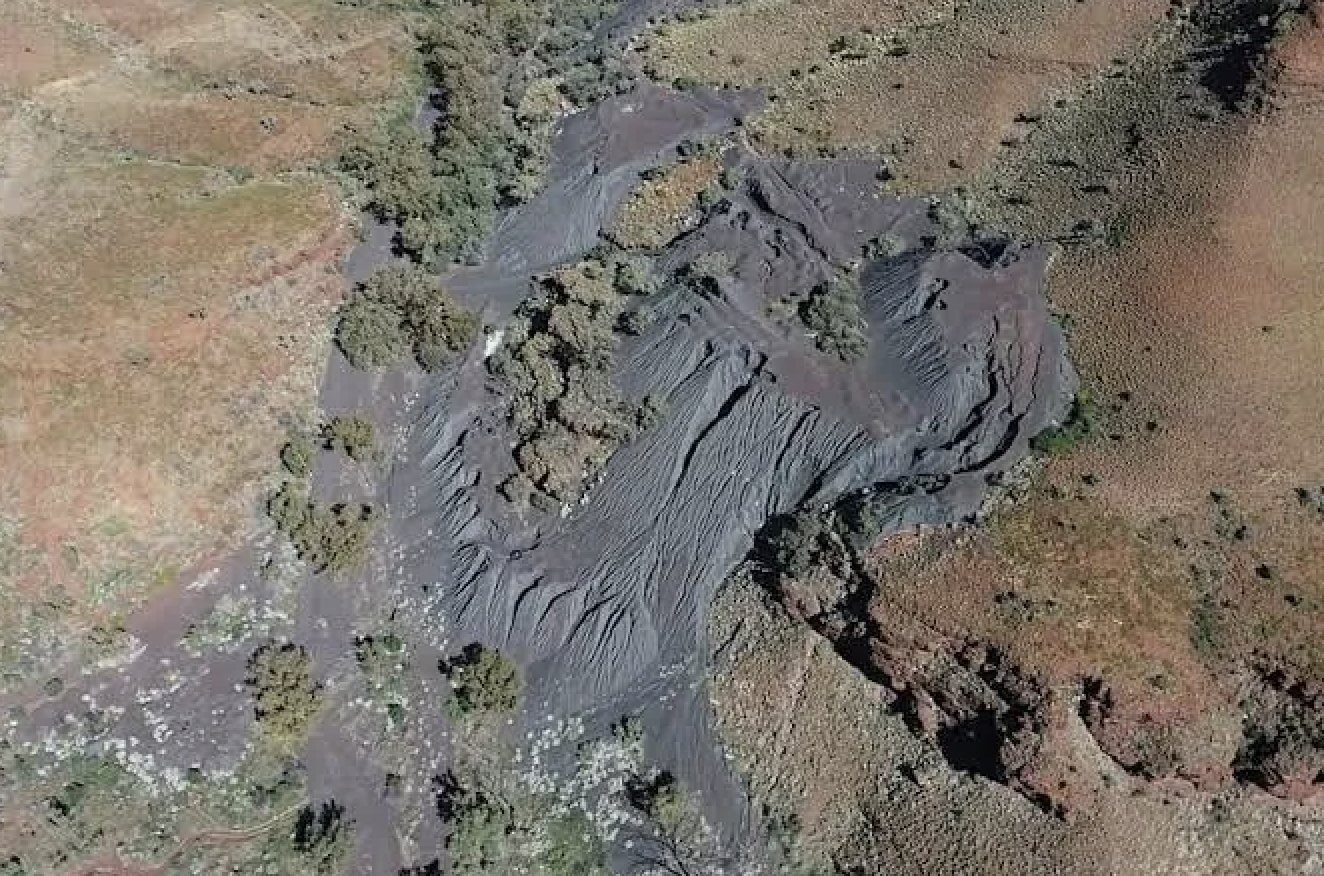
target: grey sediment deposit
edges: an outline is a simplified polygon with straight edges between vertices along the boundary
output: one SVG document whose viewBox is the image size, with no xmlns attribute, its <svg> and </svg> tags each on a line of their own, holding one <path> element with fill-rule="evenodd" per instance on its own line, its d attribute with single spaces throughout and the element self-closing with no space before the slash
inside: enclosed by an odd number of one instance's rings
<svg viewBox="0 0 1324 876">
<path fill-rule="evenodd" d="M 550 716 L 584 721 L 590 735 L 628 712 L 641 715 L 653 757 L 703 793 L 712 817 L 736 832 L 745 818 L 744 796 L 712 735 L 704 678 L 708 610 L 717 587 L 745 560 L 760 529 L 775 515 L 831 502 L 855 491 L 921 479 L 928 486 L 890 503 L 888 528 L 959 522 L 975 513 L 991 480 L 1026 456 L 1030 437 L 1062 415 L 1074 379 L 1043 294 L 1046 250 L 1005 241 L 966 241 L 966 248 L 936 249 L 927 201 L 892 197 L 878 183 L 878 163 L 864 160 L 764 160 L 734 146 L 725 160 L 742 182 L 698 225 L 656 256 L 657 273 L 667 278 L 706 253 L 722 252 L 731 266 L 716 294 L 702 295 L 682 283 L 669 284 L 647 301 L 656 317 L 638 336 L 620 339 L 613 379 L 624 397 L 660 399 L 663 417 L 616 452 L 579 501 L 556 512 L 517 514 L 495 488 L 514 468 L 499 382 L 489 376 L 478 349 L 454 372 L 422 387 L 418 412 L 385 488 L 400 579 L 454 644 L 478 639 L 511 652 L 527 670 L 527 723 Z M 530 289 L 530 275 L 584 256 L 645 168 L 669 159 L 680 142 L 732 133 L 751 98 L 715 92 L 681 93 L 646 86 L 568 119 L 557 141 L 551 181 L 543 196 L 503 218 L 483 268 L 458 270 L 446 282 L 497 331 Z M 869 353 L 849 364 L 816 349 L 799 321 L 775 307 L 850 268 L 859 271 Z M 866 260 L 866 243 L 882 234 L 905 245 L 897 256 Z"/>
<path fill-rule="evenodd" d="M 353 872 L 390 873 L 436 856 L 444 834 L 428 789 L 451 757 L 437 660 L 475 639 L 508 650 L 526 671 L 525 708 L 511 731 L 523 751 L 539 744 L 540 770 L 570 768 L 576 741 L 604 734 L 624 713 L 640 716 L 649 760 L 673 772 L 700 797 L 707 818 L 733 841 L 757 827 L 747 793 L 714 729 L 709 686 L 708 614 L 716 591 L 748 557 L 759 531 L 777 514 L 827 504 L 863 488 L 886 492 L 884 533 L 911 525 L 956 523 L 976 513 L 992 479 L 1025 457 L 1030 437 L 1063 414 L 1075 382 L 1043 293 L 1046 250 L 1007 241 L 960 241 L 945 249 L 926 200 L 895 198 L 880 187 L 878 163 L 863 160 L 767 161 L 738 145 L 739 119 L 757 105 L 758 97 L 726 92 L 680 92 L 644 85 L 564 121 L 545 194 L 501 218 L 483 267 L 455 269 L 444 281 L 498 333 L 533 288 L 531 276 L 585 257 L 646 168 L 672 160 L 683 141 L 725 140 L 730 183 L 722 203 L 652 259 L 664 281 L 705 255 L 721 252 L 727 267 L 712 289 L 672 280 L 644 298 L 654 317 L 637 335 L 618 337 L 611 377 L 622 398 L 659 400 L 661 417 L 615 451 L 578 501 L 557 511 L 519 513 L 495 488 L 515 468 L 502 383 L 488 371 L 482 342 L 445 374 L 355 372 L 337 353 L 329 364 L 321 399 L 325 413 L 371 412 L 390 459 L 370 468 L 322 455 L 313 479 L 319 501 L 376 499 L 385 513 L 368 568 L 352 576 L 267 580 L 252 573 L 269 545 L 255 545 L 129 625 L 143 647 L 131 664 L 100 671 L 27 716 L 30 730 L 56 725 L 84 691 L 98 704 L 131 707 L 99 732 L 138 744 L 161 769 L 231 769 L 241 758 L 254 720 L 242 682 L 246 657 L 258 639 L 276 635 L 307 645 L 334 701 L 301 755 L 312 799 L 340 801 L 356 824 Z M 409 746 L 388 756 L 372 749 L 350 642 L 389 621 L 411 644 Z M 858 275 L 868 353 L 848 363 L 818 349 L 793 309 L 811 289 L 845 270 Z M 223 653 L 182 648 L 189 623 L 226 598 L 248 600 L 270 616 Z M 360 279 L 390 258 L 391 227 L 375 226 L 348 265 Z M 380 792 L 388 771 L 403 769 L 409 819 Z M 866 259 L 869 241 L 884 235 L 894 256 Z"/>
</svg>

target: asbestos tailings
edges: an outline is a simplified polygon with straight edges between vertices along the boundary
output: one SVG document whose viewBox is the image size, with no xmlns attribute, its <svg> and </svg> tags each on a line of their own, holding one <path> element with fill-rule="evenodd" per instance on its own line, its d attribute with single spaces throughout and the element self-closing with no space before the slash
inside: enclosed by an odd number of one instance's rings
<svg viewBox="0 0 1324 876">
<path fill-rule="evenodd" d="M 409 455 L 392 476 L 406 571 L 457 641 L 477 639 L 508 649 L 528 669 L 530 717 L 556 713 L 600 727 L 628 711 L 641 711 L 653 754 L 730 813 L 744 809 L 711 736 L 703 676 L 708 611 L 716 589 L 748 555 L 755 536 L 773 515 L 830 502 L 860 489 L 922 481 L 888 506 L 889 528 L 960 521 L 975 512 L 990 480 L 1026 455 L 1029 438 L 1060 415 L 1074 381 L 1043 295 L 1046 251 L 998 241 L 938 251 L 926 201 L 895 199 L 880 189 L 876 163 L 861 161 L 765 161 L 732 149 L 725 159 L 738 183 L 705 221 L 656 256 L 658 277 L 685 277 L 685 266 L 713 252 L 730 268 L 705 291 L 677 279 L 644 300 L 656 316 L 638 336 L 620 339 L 612 377 L 623 397 L 661 400 L 662 417 L 616 451 L 581 500 L 558 513 L 517 515 L 494 488 L 513 468 L 499 385 L 479 361 L 470 361 L 449 384 L 436 386 L 411 434 Z M 547 195 L 505 220 L 494 242 L 495 266 L 453 278 L 450 286 L 471 304 L 508 313 L 528 290 L 530 270 L 581 257 L 643 168 L 657 162 L 682 137 L 721 131 L 735 112 L 715 97 L 691 97 L 649 89 L 570 121 L 558 145 L 559 164 Z M 850 363 L 817 349 L 793 309 L 818 284 L 857 268 L 868 352 Z M 865 261 L 866 243 L 882 234 L 904 244 L 899 255 Z"/>
</svg>

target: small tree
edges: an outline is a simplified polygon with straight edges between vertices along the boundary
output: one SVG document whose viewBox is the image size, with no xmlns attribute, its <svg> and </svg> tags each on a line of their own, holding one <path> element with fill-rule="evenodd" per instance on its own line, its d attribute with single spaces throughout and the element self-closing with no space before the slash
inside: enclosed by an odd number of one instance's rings
<svg viewBox="0 0 1324 876">
<path fill-rule="evenodd" d="M 372 459 L 376 451 L 376 439 L 375 428 L 371 422 L 362 417 L 354 415 L 334 416 L 323 428 L 323 442 L 327 449 L 344 453 L 356 462 L 365 462 Z"/>
<path fill-rule="evenodd" d="M 814 334 L 814 342 L 818 349 L 832 354 L 845 361 L 857 359 L 864 355 L 868 347 L 865 322 L 861 311 L 859 286 L 854 277 L 838 277 L 815 288 L 808 299 L 800 305 L 800 316 L 805 325 Z"/>
<path fill-rule="evenodd" d="M 517 707 L 522 685 L 518 667 L 512 660 L 499 650 L 475 642 L 465 647 L 459 655 L 443 662 L 441 669 L 451 682 L 456 710 L 462 715 L 478 713 L 503 713 L 512 711 Z"/>
<path fill-rule="evenodd" d="M 279 644 L 272 642 L 258 648 L 250 658 L 245 682 L 253 694 L 255 713 L 262 736 L 278 748 L 287 749 L 296 747 L 305 737 L 322 704 L 321 686 L 312 679 L 311 660 L 305 648 L 291 643 Z"/>
<path fill-rule="evenodd" d="M 399 314 L 387 304 L 360 293 L 349 303 L 343 312 L 336 331 L 337 344 L 353 367 L 364 369 L 394 365 L 408 353 L 409 345 Z"/>
<path fill-rule="evenodd" d="M 289 474 L 299 478 L 305 478 L 311 475 L 316 449 L 310 441 L 302 437 L 296 437 L 287 442 L 281 449 L 280 456 L 283 465 Z"/>
<path fill-rule="evenodd" d="M 464 308 L 425 269 L 409 264 L 398 264 L 381 269 L 362 285 L 343 311 L 337 329 L 337 342 L 351 364 L 361 368 L 383 367 L 395 364 L 411 349 L 420 367 L 430 371 L 438 370 L 455 354 L 471 344 L 478 331 L 478 319 Z"/>
</svg>

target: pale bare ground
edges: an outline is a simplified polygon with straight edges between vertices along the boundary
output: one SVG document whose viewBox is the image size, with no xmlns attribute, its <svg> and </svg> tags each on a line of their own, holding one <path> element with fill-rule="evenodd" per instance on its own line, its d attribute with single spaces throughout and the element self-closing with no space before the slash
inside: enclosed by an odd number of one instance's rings
<svg viewBox="0 0 1324 876">
<path fill-rule="evenodd" d="M 274 456 L 288 430 L 314 418 L 316 393 L 329 342 L 328 321 L 345 288 L 336 265 L 353 240 L 350 212 L 318 167 L 336 151 L 343 126 L 391 111 L 410 85 L 408 45 L 397 20 L 323 0 L 195 4 L 178 0 L 15 0 L 0 9 L 0 385 L 0 584 L 6 595 L 0 630 L 24 621 L 37 598 L 95 619 L 121 615 L 155 586 L 168 583 L 194 560 L 243 538 L 260 512 L 260 498 L 276 467 Z"/>
</svg>

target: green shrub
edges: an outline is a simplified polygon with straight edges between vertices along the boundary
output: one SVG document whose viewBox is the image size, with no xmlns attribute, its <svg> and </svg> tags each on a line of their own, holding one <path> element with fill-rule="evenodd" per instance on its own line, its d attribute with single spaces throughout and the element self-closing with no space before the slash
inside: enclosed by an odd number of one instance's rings
<svg viewBox="0 0 1324 876">
<path fill-rule="evenodd" d="M 681 271 L 682 277 L 694 291 L 706 298 L 718 298 L 722 296 L 721 281 L 730 276 L 734 268 L 731 257 L 723 251 L 703 253 Z"/>
<path fill-rule="evenodd" d="M 394 365 L 411 349 L 419 366 L 429 371 L 437 370 L 470 345 L 478 332 L 478 319 L 454 299 L 429 272 L 414 265 L 400 264 L 381 269 L 362 285 L 343 311 L 337 330 L 337 342 L 349 361 L 357 367 L 366 368 Z"/>
<path fill-rule="evenodd" d="M 652 395 L 647 395 L 641 402 L 636 410 L 635 427 L 638 432 L 644 432 L 654 427 L 662 418 L 665 412 L 665 408 L 662 402 Z"/>
<path fill-rule="evenodd" d="M 279 644 L 272 642 L 258 648 L 249 659 L 246 680 L 255 702 L 255 713 L 262 738 L 275 747 L 285 750 L 296 748 L 305 738 L 311 724 L 320 710 L 323 698 L 321 688 L 312 678 L 311 659 L 304 647 L 290 643 Z"/>
<path fill-rule="evenodd" d="M 825 516 L 809 509 L 782 515 L 770 520 L 756 540 L 755 552 L 767 572 L 783 579 L 800 579 L 824 563 L 827 556 L 834 552 L 832 528 Z"/>
<path fill-rule="evenodd" d="M 443 663 L 441 669 L 451 682 L 456 710 L 462 715 L 512 712 L 517 707 L 522 685 L 518 666 L 500 650 L 472 642 L 458 655 Z"/>
<path fill-rule="evenodd" d="M 364 675 L 369 692 L 385 704 L 391 724 L 398 726 L 404 721 L 404 705 L 402 701 L 406 688 L 404 675 L 411 665 L 404 640 L 392 631 L 388 630 L 378 635 L 356 637 L 354 652 L 357 664 Z"/>
<path fill-rule="evenodd" d="M 448 872 L 461 876 L 503 876 L 510 873 L 523 873 L 535 876 L 608 876 L 605 848 L 590 820 L 579 810 L 566 811 L 551 801 L 518 791 L 491 788 L 476 778 L 461 779 L 452 771 L 437 779 L 437 809 L 448 829 L 445 846 L 451 864 Z"/>
<path fill-rule="evenodd" d="M 861 60 L 868 57 L 872 48 L 872 44 L 868 36 L 859 32 L 853 32 L 836 37 L 831 41 L 828 48 L 831 55 L 846 60 Z"/>
<path fill-rule="evenodd" d="M 953 249 L 977 236 L 978 226 L 974 218 L 975 208 L 973 202 L 963 195 L 957 194 L 931 198 L 927 215 L 936 227 L 936 231 L 928 240 L 935 249 Z"/>
<path fill-rule="evenodd" d="M 696 800 L 686 792 L 671 774 L 664 771 L 642 777 L 636 776 L 626 785 L 629 802 L 651 823 L 652 835 L 640 838 L 637 855 L 650 872 L 677 874 L 717 874 L 733 872 L 735 863 L 724 851 L 721 839 L 703 816 Z"/>
<path fill-rule="evenodd" d="M 634 255 L 626 255 L 615 258 L 613 274 L 615 291 L 623 295 L 651 295 L 658 290 L 658 281 L 653 272 L 651 260 L 644 256 Z"/>
<path fill-rule="evenodd" d="M 633 336 L 639 336 L 654 320 L 654 314 L 649 308 L 640 307 L 621 313 L 617 321 L 616 329 L 623 334 Z"/>
<path fill-rule="evenodd" d="M 863 246 L 863 254 L 866 259 L 887 259 L 894 258 L 904 253 L 908 248 L 904 239 L 898 235 L 888 232 L 872 238 Z"/>
<path fill-rule="evenodd" d="M 342 312 L 336 331 L 337 344 L 352 365 L 361 369 L 390 366 L 399 362 L 409 352 L 409 342 L 399 313 L 389 306 L 360 293 L 348 303 Z"/>
<path fill-rule="evenodd" d="M 317 572 L 344 572 L 359 567 L 364 561 L 377 519 L 376 508 L 366 503 L 333 505 L 328 509 L 320 509 L 309 497 L 306 486 L 286 481 L 268 501 L 267 511 L 279 530 L 287 535 L 299 556 Z"/>
<path fill-rule="evenodd" d="M 296 437 L 287 442 L 280 451 L 280 456 L 282 464 L 288 473 L 297 478 L 308 478 L 311 474 L 315 457 L 316 449 L 312 442 L 302 437 Z"/>
<path fill-rule="evenodd" d="M 316 515 L 316 527 L 313 542 L 300 553 L 313 567 L 315 571 L 345 572 L 361 567 L 366 559 L 367 551 L 378 518 L 375 507 L 366 503 L 340 503 L 331 506 L 329 510 Z"/>
<path fill-rule="evenodd" d="M 1031 438 L 1031 448 L 1036 452 L 1050 455 L 1063 453 L 1075 447 L 1095 434 L 1095 416 L 1092 398 L 1088 392 L 1081 392 L 1073 400 L 1065 420 L 1059 426 L 1050 426 Z"/>
<path fill-rule="evenodd" d="M 836 356 L 844 361 L 852 361 L 864 355 L 868 348 L 865 322 L 861 311 L 859 282 L 853 276 L 836 278 L 815 288 L 808 298 L 800 306 L 800 317 L 813 336 L 815 345 L 821 350 Z"/>
<path fill-rule="evenodd" d="M 551 820 L 545 828 L 539 863 L 545 876 L 608 876 L 607 860 L 604 846 L 587 816 L 575 809 Z"/>
<path fill-rule="evenodd" d="M 404 126 L 396 130 L 378 130 L 357 134 L 340 157 L 340 169 L 354 177 L 363 185 L 368 197 L 367 208 L 379 219 L 385 221 L 402 221 L 417 217 L 434 217 L 438 213 L 442 182 L 435 174 L 433 158 L 423 137 L 411 126 Z"/>
<path fill-rule="evenodd" d="M 291 536 L 308 524 L 316 509 L 310 499 L 307 486 L 288 480 L 268 499 L 267 512 L 280 531 Z"/>
<path fill-rule="evenodd" d="M 460 876 L 483 876 L 503 872 L 502 864 L 514 855 L 517 830 L 513 811 L 499 799 L 456 780 L 453 774 L 443 778 L 443 789 L 438 807 L 450 828 L 444 843 L 450 860 L 450 872 Z"/>
<path fill-rule="evenodd" d="M 279 873 L 291 876 L 334 876 L 342 871 L 352 845 L 352 823 L 344 816 L 344 808 L 331 800 L 316 807 L 309 805 L 300 810 L 291 829 L 271 834 L 263 850 L 263 858 L 274 866 Z"/>
<path fill-rule="evenodd" d="M 514 456 L 521 473 L 537 490 L 562 502 L 574 501 L 582 491 L 586 476 L 597 472 L 619 445 L 633 435 L 634 408 L 619 398 L 609 378 L 615 344 L 614 329 L 620 312 L 619 299 L 603 263 L 587 261 L 543 279 L 539 293 L 520 307 L 500 349 L 488 359 L 488 370 L 504 381 L 512 396 L 508 419 L 518 438 Z"/>
<path fill-rule="evenodd" d="M 334 416 L 324 427 L 322 434 L 324 446 L 334 452 L 341 452 L 357 462 L 366 462 L 372 460 L 376 452 L 376 436 L 374 424 L 362 417 L 351 415 Z"/>
</svg>

